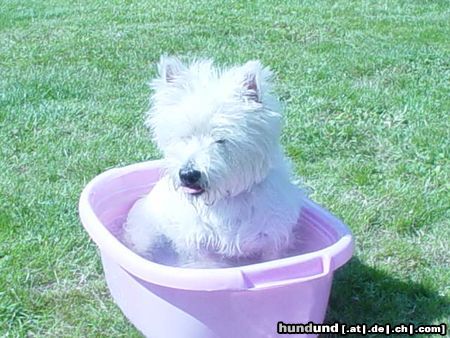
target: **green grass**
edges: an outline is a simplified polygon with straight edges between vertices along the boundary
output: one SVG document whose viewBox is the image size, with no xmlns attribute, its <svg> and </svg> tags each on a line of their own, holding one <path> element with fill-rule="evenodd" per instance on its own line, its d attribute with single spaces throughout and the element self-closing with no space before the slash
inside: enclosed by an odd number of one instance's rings
<svg viewBox="0 0 450 338">
<path fill-rule="evenodd" d="M 158 157 L 142 123 L 149 96 L 148 81 L 154 74 L 154 62 L 164 53 L 194 57 L 211 56 L 221 64 L 234 64 L 257 58 L 274 69 L 278 76 L 278 92 L 286 104 L 286 126 L 282 140 L 297 172 L 312 189 L 312 197 L 344 220 L 353 230 L 356 241 L 356 257 L 336 274 L 327 320 L 349 323 L 449 323 L 450 311 L 450 23 L 450 2 L 442 0 L 350 1 L 286 1 L 276 5 L 267 0 L 258 2 L 220 1 L 187 2 L 177 1 L 0 1 L 0 334 L 10 337 L 140 337 L 111 301 L 103 278 L 98 253 L 79 223 L 76 206 L 81 189 L 92 177 L 109 168 Z"/>
</svg>

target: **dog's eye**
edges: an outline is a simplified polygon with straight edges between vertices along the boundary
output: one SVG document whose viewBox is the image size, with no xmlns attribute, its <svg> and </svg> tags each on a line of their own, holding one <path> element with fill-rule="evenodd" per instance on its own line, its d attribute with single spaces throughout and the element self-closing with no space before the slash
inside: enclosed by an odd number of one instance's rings
<svg viewBox="0 0 450 338">
<path fill-rule="evenodd" d="M 224 139 L 218 139 L 220 140 L 216 140 L 215 143 L 219 144 L 223 144 L 227 141 Z"/>
</svg>

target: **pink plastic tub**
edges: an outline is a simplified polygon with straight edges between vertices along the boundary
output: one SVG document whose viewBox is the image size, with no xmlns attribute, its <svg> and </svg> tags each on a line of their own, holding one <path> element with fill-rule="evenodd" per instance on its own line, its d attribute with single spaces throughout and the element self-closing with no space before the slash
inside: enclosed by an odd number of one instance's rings
<svg viewBox="0 0 450 338">
<path fill-rule="evenodd" d="M 114 299 L 127 317 L 145 336 L 155 338 L 257 338 L 287 336 L 277 334 L 277 324 L 280 320 L 285 323 L 322 323 L 326 310 L 334 271 L 349 260 L 353 251 L 353 241 L 349 229 L 335 217 L 312 201 L 306 201 L 301 218 L 303 241 L 295 256 L 268 262 L 236 267 L 217 269 L 191 269 L 162 265 L 147 260 L 132 252 L 116 238 L 129 209 L 137 198 L 147 193 L 160 176 L 161 161 L 153 161 L 107 171 L 91 181 L 82 192 L 79 207 L 80 217 L 85 228 L 100 250 L 107 283 Z"/>
</svg>

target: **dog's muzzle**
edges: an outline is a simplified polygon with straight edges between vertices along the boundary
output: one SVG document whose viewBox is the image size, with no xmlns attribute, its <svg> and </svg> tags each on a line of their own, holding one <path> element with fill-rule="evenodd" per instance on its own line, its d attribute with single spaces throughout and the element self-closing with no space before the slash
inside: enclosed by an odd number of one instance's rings
<svg viewBox="0 0 450 338">
<path fill-rule="evenodd" d="M 205 191 L 200 184 L 201 175 L 200 171 L 193 168 L 192 166 L 188 165 L 188 166 L 181 168 L 179 172 L 179 176 L 182 188 L 187 193 L 194 195 L 199 195 Z"/>
</svg>

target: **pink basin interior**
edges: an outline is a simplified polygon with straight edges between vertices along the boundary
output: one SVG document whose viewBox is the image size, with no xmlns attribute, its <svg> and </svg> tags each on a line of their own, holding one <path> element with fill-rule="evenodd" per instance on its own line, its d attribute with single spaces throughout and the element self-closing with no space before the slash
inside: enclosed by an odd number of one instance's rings
<svg viewBox="0 0 450 338">
<path fill-rule="evenodd" d="M 224 279 L 215 286 L 232 285 L 236 287 L 243 287 L 254 286 L 260 283 L 266 284 L 275 281 L 270 277 L 261 277 L 257 271 L 261 269 L 265 271 L 276 268 L 276 281 L 282 276 L 289 276 L 294 279 L 313 277 L 333 271 L 345 263 L 352 256 L 353 246 L 351 234 L 348 228 L 335 217 L 312 201 L 307 200 L 303 208 L 299 222 L 298 232 L 299 238 L 294 249 L 290 252 L 288 257 L 264 263 L 244 265 L 236 268 L 238 271 L 229 271 L 235 268 L 213 269 L 209 273 L 203 269 L 188 269 L 176 268 L 184 271 L 183 278 L 191 277 L 198 280 L 202 276 L 208 276 L 208 280 L 212 280 L 215 273 L 218 280 L 228 274 L 229 282 L 223 283 Z M 153 161 L 108 171 L 95 178 L 85 189 L 80 200 L 80 216 L 86 229 L 102 251 L 117 257 L 118 263 L 131 269 L 138 276 L 142 277 L 151 272 L 156 279 L 154 271 L 158 268 L 165 285 L 168 279 L 162 275 L 168 274 L 171 267 L 151 262 L 137 255 L 123 245 L 120 241 L 122 226 L 129 210 L 137 198 L 147 194 L 161 175 L 161 161 Z M 173 278 L 169 284 L 177 284 Z"/>
</svg>

